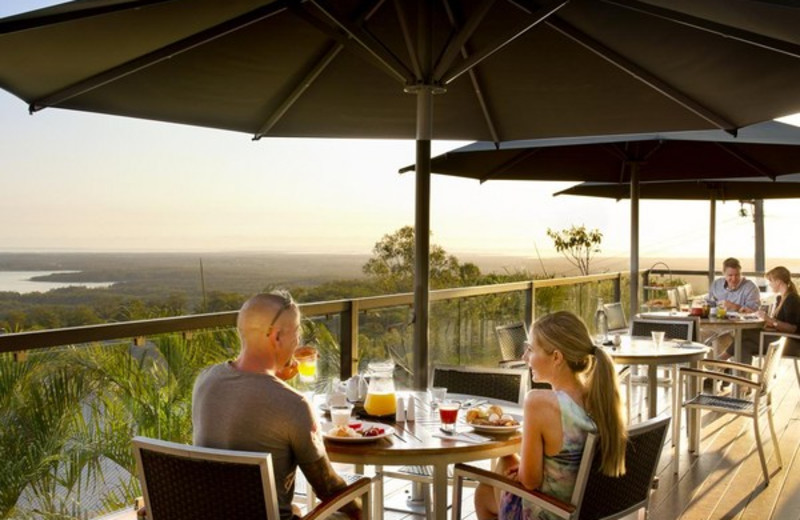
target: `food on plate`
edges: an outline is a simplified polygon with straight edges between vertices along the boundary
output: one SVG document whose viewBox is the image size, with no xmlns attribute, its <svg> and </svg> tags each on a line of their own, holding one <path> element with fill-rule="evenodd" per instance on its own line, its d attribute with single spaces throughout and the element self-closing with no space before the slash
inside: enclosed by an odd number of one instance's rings
<svg viewBox="0 0 800 520">
<path fill-rule="evenodd" d="M 469 409 L 466 413 L 466 420 L 468 424 L 487 426 L 516 426 L 520 423 L 510 415 L 504 413 L 501 407 L 496 405 L 492 405 L 487 407 L 477 407 Z"/>
<path fill-rule="evenodd" d="M 329 430 L 328 433 L 329 436 L 340 437 L 361 437 L 361 433 L 357 431 L 346 425 L 337 426 Z"/>
<path fill-rule="evenodd" d="M 376 437 L 384 434 L 386 429 L 376 426 L 372 426 L 362 430 L 362 426 L 361 423 L 352 423 L 347 425 L 333 427 L 327 432 L 328 436 L 357 438 L 362 437 Z"/>
</svg>

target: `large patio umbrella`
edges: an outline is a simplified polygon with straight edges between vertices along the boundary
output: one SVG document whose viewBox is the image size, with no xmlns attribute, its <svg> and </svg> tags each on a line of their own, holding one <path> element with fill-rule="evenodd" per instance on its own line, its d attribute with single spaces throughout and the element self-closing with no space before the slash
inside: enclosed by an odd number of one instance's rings
<svg viewBox="0 0 800 520">
<path fill-rule="evenodd" d="M 638 205 L 640 180 L 655 181 L 751 177 L 770 179 L 800 171 L 800 128 L 771 121 L 740 129 L 736 137 L 724 131 L 690 131 L 522 140 L 499 143 L 477 142 L 440 155 L 430 161 L 434 173 L 478 179 L 482 182 L 492 180 L 589 181 L 621 184 L 631 199 L 631 316 L 638 311 L 638 278 L 632 274 L 639 271 Z M 412 166 L 399 170 L 403 172 L 411 170 Z"/>
<path fill-rule="evenodd" d="M 716 202 L 720 200 L 761 201 L 768 199 L 783 199 L 800 198 L 800 172 L 779 177 L 773 181 L 756 178 L 701 180 L 666 182 L 640 182 L 639 187 L 639 199 L 679 200 L 710 200 L 709 233 L 709 284 L 713 281 L 715 269 Z M 618 200 L 629 198 L 631 189 L 627 183 L 613 183 L 585 182 L 555 193 L 554 195 L 572 195 L 611 198 Z M 764 237 L 763 232 L 763 214 L 755 216 L 756 224 L 756 271 L 763 270 Z M 796 130 L 800 138 L 800 129 Z"/>
<path fill-rule="evenodd" d="M 444 0 L 440 2 L 393 0 L 84 0 L 0 20 L 0 86 L 26 101 L 34 111 L 51 106 L 248 132 L 255 136 L 417 138 L 415 329 L 415 386 L 425 386 L 427 374 L 430 139 L 477 139 L 499 141 L 534 137 L 709 128 L 735 129 L 752 123 L 800 111 L 796 87 L 800 82 L 800 11 L 775 2 L 728 0 L 689 2 L 682 0 Z"/>
</svg>

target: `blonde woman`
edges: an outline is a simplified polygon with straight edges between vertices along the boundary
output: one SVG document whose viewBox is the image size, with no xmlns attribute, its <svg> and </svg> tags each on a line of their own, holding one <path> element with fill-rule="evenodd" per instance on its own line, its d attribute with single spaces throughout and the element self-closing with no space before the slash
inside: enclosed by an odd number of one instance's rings
<svg viewBox="0 0 800 520">
<path fill-rule="evenodd" d="M 502 458 L 495 471 L 517 480 L 528 489 L 536 489 L 564 501 L 569 501 L 573 490 L 584 445 L 589 432 L 599 433 L 603 473 L 612 476 L 624 475 L 626 431 L 614 365 L 608 354 L 594 345 L 584 322 L 574 314 L 564 311 L 546 315 L 535 322 L 523 357 L 531 369 L 535 381 L 551 383 L 552 390 L 532 390 L 527 394 L 524 405 L 523 436 L 520 455 Z M 475 505 L 478 518 L 523 519 L 548 518 L 548 513 L 512 495 L 481 484 L 475 492 Z"/>
<path fill-rule="evenodd" d="M 759 317 L 765 320 L 764 330 L 774 330 L 778 332 L 796 334 L 800 326 L 800 297 L 796 286 L 791 279 L 791 272 L 785 267 L 779 266 L 768 271 L 765 275 L 772 291 L 778 295 L 773 311 L 769 314 L 759 310 Z M 759 354 L 760 330 L 743 330 L 742 343 L 742 363 L 751 364 L 753 356 Z M 784 352 L 784 356 L 800 356 L 800 342 L 791 338 L 787 343 Z M 721 359 L 727 359 L 733 356 L 733 349 L 729 348 Z"/>
</svg>

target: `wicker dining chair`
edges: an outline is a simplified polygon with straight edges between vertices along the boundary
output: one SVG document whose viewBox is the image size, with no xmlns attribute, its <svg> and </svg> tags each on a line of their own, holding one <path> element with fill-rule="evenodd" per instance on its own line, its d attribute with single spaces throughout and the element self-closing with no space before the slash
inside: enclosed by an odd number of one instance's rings
<svg viewBox="0 0 800 520">
<path fill-rule="evenodd" d="M 626 473 L 621 477 L 607 477 L 600 472 L 600 453 L 594 435 L 589 435 L 582 459 L 574 491 L 569 503 L 565 503 L 536 490 L 528 490 L 518 482 L 495 473 L 463 464 L 457 464 L 454 469 L 453 520 L 461 519 L 462 488 L 466 479 L 477 481 L 519 496 L 545 509 L 557 518 L 585 520 L 608 520 L 621 518 L 641 509 L 647 512 L 654 479 L 669 425 L 670 417 L 652 419 L 629 427 L 625 457 Z"/>
<path fill-rule="evenodd" d="M 780 448 L 775 431 L 771 403 L 772 399 L 771 395 L 775 372 L 782 358 L 787 338 L 782 337 L 769 344 L 764 354 L 762 369 L 748 364 L 708 359 L 701 361 L 698 369 L 680 367 L 680 376 L 682 380 L 695 379 L 700 383 L 704 379 L 727 381 L 749 390 L 749 394 L 739 396 L 710 394 L 702 392 L 694 396 L 689 396 L 684 400 L 683 385 L 679 385 L 678 401 L 685 410 L 708 410 L 720 414 L 734 414 L 752 419 L 757 448 L 764 477 L 765 483 L 769 483 L 769 475 L 761 437 L 759 417 L 765 415 L 768 422 L 778 468 L 782 467 Z M 673 442 L 674 448 L 673 462 L 675 474 L 679 472 L 679 449 L 680 439 L 677 435 Z M 722 372 L 727 369 L 745 374 L 745 378 Z M 676 414 L 677 431 L 680 431 L 680 414 Z M 693 432 L 695 443 L 699 438 L 699 432 Z M 703 423 L 697 420 L 698 425 Z"/>
<path fill-rule="evenodd" d="M 525 349 L 524 344 L 527 340 L 527 331 L 524 323 L 517 323 L 508 325 L 496 326 L 495 332 L 498 343 L 500 349 L 501 363 L 508 362 L 518 361 L 522 359 Z"/>
<path fill-rule="evenodd" d="M 199 518 L 232 518 L 246 520 L 280 520 L 271 455 L 268 453 L 248 452 L 205 448 L 136 436 L 132 442 L 148 520 L 195 520 Z M 370 519 L 372 478 L 357 476 L 348 479 L 350 484 L 334 496 L 319 503 L 308 515 L 316 520 L 331 517 L 342 507 L 357 498 L 363 497 L 362 518 Z"/>
</svg>

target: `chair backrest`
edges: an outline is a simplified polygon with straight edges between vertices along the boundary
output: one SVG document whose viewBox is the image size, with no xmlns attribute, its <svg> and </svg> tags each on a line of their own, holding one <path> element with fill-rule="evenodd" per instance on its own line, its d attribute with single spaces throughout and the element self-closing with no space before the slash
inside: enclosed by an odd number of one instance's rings
<svg viewBox="0 0 800 520">
<path fill-rule="evenodd" d="M 782 358 L 787 339 L 786 337 L 782 337 L 775 341 L 770 343 L 766 349 L 762 371 L 760 378 L 761 389 L 762 393 L 768 393 L 774 380 L 775 372 Z"/>
<path fill-rule="evenodd" d="M 691 301 L 694 295 L 693 288 L 691 284 L 687 283 L 683 285 L 688 301 L 692 302 Z"/>
<path fill-rule="evenodd" d="M 529 387 L 530 376 L 528 369 L 471 367 L 461 366 L 434 366 L 433 371 L 432 386 L 446 387 L 449 393 L 465 394 L 493 399 L 503 400 L 522 404 Z"/>
<path fill-rule="evenodd" d="M 664 331 L 666 339 L 681 340 L 696 341 L 696 318 L 654 319 L 633 318 L 631 330 L 631 336 L 635 336 L 650 337 L 652 331 Z"/>
<path fill-rule="evenodd" d="M 604 304 L 604 307 L 606 312 L 608 329 L 610 332 L 617 331 L 626 330 L 628 327 L 627 321 L 621 301 L 612 303 Z"/>
<path fill-rule="evenodd" d="M 620 518 L 648 505 L 652 485 L 665 441 L 670 417 L 652 419 L 628 428 L 628 439 L 625 456 L 626 474 L 620 477 L 607 477 L 599 471 L 600 458 L 599 449 L 596 454 L 582 499 L 578 516 L 579 520 L 590 520 Z"/>
<path fill-rule="evenodd" d="M 500 350 L 501 361 L 517 360 L 521 359 L 524 353 L 524 344 L 527 339 L 527 331 L 524 323 L 516 323 L 511 325 L 497 326 L 495 329 L 497 339 Z"/>
<path fill-rule="evenodd" d="M 199 518 L 230 518 L 280 520 L 271 457 L 269 453 L 242 452 L 204 448 L 141 437 L 134 437 L 133 444 L 140 482 L 142 487 L 149 520 L 195 520 Z"/>
</svg>

